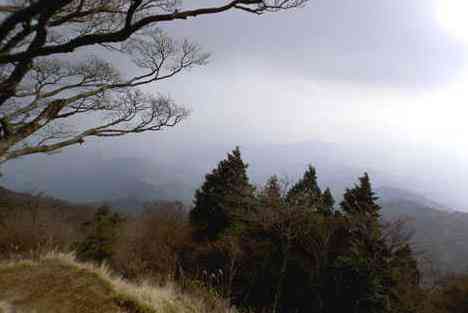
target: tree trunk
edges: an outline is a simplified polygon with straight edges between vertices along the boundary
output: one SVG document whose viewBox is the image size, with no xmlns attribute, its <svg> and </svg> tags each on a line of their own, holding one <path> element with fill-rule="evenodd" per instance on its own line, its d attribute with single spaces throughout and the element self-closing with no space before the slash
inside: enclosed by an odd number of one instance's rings
<svg viewBox="0 0 468 313">
<path fill-rule="evenodd" d="M 9 145 L 5 143 L 2 143 L 0 138 L 0 164 L 6 161 L 6 155 L 8 151 L 9 147 Z"/>
<path fill-rule="evenodd" d="M 289 262 L 289 257 L 290 245 L 288 241 L 284 250 L 283 254 L 284 254 L 282 263 L 280 271 L 280 274 L 276 289 L 274 301 L 272 309 L 272 313 L 276 313 L 277 312 L 281 296 L 284 278 L 286 274 L 288 262 Z"/>
</svg>

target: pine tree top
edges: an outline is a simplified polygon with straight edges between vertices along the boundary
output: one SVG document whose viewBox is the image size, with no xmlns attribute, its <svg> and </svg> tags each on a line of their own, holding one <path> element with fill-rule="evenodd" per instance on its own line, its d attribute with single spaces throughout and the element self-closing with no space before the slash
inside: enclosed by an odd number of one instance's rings
<svg viewBox="0 0 468 313">
<path fill-rule="evenodd" d="M 265 204 L 270 207 L 278 207 L 282 204 L 283 198 L 282 190 L 280 182 L 277 176 L 275 175 L 268 179 L 261 193 L 260 194 L 260 198 L 264 203 Z"/>
<path fill-rule="evenodd" d="M 344 195 L 344 199 L 340 204 L 341 208 L 348 214 L 362 214 L 378 218 L 379 214 L 380 206 L 376 202 L 378 198 L 373 191 L 372 188 L 369 176 L 366 172 L 360 179 L 359 177 L 359 184 L 357 184 L 351 189 L 347 189 Z"/>
<path fill-rule="evenodd" d="M 286 197 L 288 202 L 295 202 L 298 204 L 300 204 L 318 208 L 321 197 L 321 191 L 318 185 L 317 180 L 317 176 L 315 168 L 311 165 L 309 165 L 302 177 L 297 183 L 292 186 L 288 193 Z"/>
<path fill-rule="evenodd" d="M 205 176 L 205 181 L 201 187 L 195 192 L 194 207 L 190 214 L 190 219 L 193 226 L 198 229 L 201 237 L 216 238 L 226 229 L 232 225 L 234 216 L 243 210 L 247 210 L 250 205 L 249 201 L 254 197 L 254 188 L 249 182 L 247 171 L 248 166 L 242 159 L 239 147 L 237 147 L 230 153 L 228 153 L 226 158 L 218 163 L 217 167 L 210 173 Z"/>
<path fill-rule="evenodd" d="M 313 166 L 309 165 L 302 178 L 295 184 L 293 186 L 290 191 L 291 194 L 300 193 L 309 193 L 320 194 L 321 192 L 317 182 L 317 177 L 315 168 Z"/>
</svg>

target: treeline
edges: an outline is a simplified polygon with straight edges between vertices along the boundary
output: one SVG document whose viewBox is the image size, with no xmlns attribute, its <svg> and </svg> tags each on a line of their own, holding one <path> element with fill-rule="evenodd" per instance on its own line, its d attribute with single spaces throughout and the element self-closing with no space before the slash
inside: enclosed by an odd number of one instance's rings
<svg viewBox="0 0 468 313">
<path fill-rule="evenodd" d="M 195 195 L 195 205 L 189 214 L 196 244 L 193 265 L 201 266 L 211 274 L 220 268 L 229 282 L 227 293 L 236 305 L 252 308 L 256 311 L 281 312 L 420 312 L 418 300 L 421 296 L 418 292 L 419 273 L 408 242 L 400 241 L 396 237 L 388 238 L 380 223 L 380 208 L 376 203 L 377 198 L 373 193 L 369 177 L 366 173 L 353 188 L 346 190 L 343 201 L 335 208 L 335 202 L 329 190 L 322 191 L 318 184 L 315 169 L 310 166 L 299 181 L 290 186 L 281 183 L 274 175 L 261 190 L 257 190 L 248 182 L 247 168 L 237 148 L 207 176 L 205 182 Z"/>
<path fill-rule="evenodd" d="M 369 176 L 365 174 L 343 194 L 343 201 L 336 203 L 329 189 L 320 190 L 314 167 L 309 166 L 300 180 L 293 183 L 282 181 L 273 175 L 261 189 L 252 185 L 247 174 L 247 165 L 243 160 L 237 147 L 207 175 L 203 184 L 195 194 L 193 208 L 187 208 L 179 202 L 155 202 L 146 204 L 144 212 L 137 216 L 124 216 L 105 206 L 95 209 L 77 207 L 43 197 L 20 201 L 1 195 L 0 208 L 0 259 L 34 257 L 49 249 L 74 250 L 81 260 L 107 264 L 128 279 L 137 281 L 148 280 L 158 283 L 175 282 L 181 287 L 192 292 L 228 299 L 239 309 L 251 312 L 384 313 L 436 313 L 467 312 L 468 278 L 461 276 L 448 277 L 433 286 L 422 286 L 417 261 L 400 224 L 383 223 Z M 217 302 L 213 300 L 213 313 Z"/>
</svg>

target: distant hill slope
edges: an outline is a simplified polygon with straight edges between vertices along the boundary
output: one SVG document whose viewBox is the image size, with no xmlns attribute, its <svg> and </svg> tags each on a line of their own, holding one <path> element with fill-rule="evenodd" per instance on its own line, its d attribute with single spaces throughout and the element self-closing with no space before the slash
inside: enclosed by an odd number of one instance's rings
<svg viewBox="0 0 468 313">
<path fill-rule="evenodd" d="M 187 146 L 180 146 L 173 152 L 159 151 L 150 157 L 139 155 L 128 156 L 117 154 L 105 158 L 95 151 L 89 150 L 85 153 L 79 151 L 67 150 L 62 154 L 32 157 L 9 162 L 2 168 L 4 176 L 0 178 L 0 184 L 15 190 L 33 192 L 43 192 L 59 198 L 77 202 L 92 202 L 107 201 L 120 205 L 136 204 L 141 207 L 141 202 L 151 200 L 177 200 L 191 203 L 195 191 L 201 184 L 205 175 L 211 171 L 234 147 L 219 145 L 205 147 L 194 144 Z M 318 172 L 319 182 L 322 187 L 331 187 L 334 194 L 341 195 L 345 187 L 352 185 L 365 170 L 370 171 L 372 177 L 379 185 L 386 184 L 395 185 L 395 182 L 382 173 L 368 169 L 369 164 L 352 162 L 352 152 L 336 145 L 319 142 L 308 142 L 300 144 L 272 145 L 253 145 L 241 147 L 244 159 L 249 165 L 248 172 L 253 184 L 264 184 L 267 178 L 275 174 L 281 177 L 286 177 L 292 181 L 301 176 L 309 164 L 315 166 Z"/>
<path fill-rule="evenodd" d="M 44 257 L 37 262 L 27 261 L 5 264 L 0 264 L 0 312 L 5 313 L 15 312 L 32 313 L 105 313 L 203 313 L 205 309 L 200 301 L 181 294 L 170 288 L 139 286 L 133 285 L 122 280 L 111 276 L 104 268 L 97 268 L 92 265 L 77 263 L 71 255 L 53 254 Z"/>
<path fill-rule="evenodd" d="M 375 189 L 375 191 L 381 201 L 382 202 L 387 204 L 392 203 L 404 203 L 400 211 L 394 211 L 394 213 L 398 213 L 402 214 L 409 213 L 405 210 L 409 209 L 411 210 L 414 209 L 429 208 L 446 211 L 452 211 L 445 205 L 437 202 L 423 195 L 413 192 L 399 188 L 391 186 L 382 186 Z"/>
<path fill-rule="evenodd" d="M 413 245 L 416 251 L 422 253 L 434 262 L 434 265 L 440 270 L 446 272 L 464 272 L 468 271 L 468 213 L 449 210 L 442 205 L 423 196 L 395 188 L 387 187 L 377 189 L 377 194 L 380 198 L 380 203 L 382 207 L 382 214 L 385 219 L 390 220 L 402 217 L 406 218 L 408 227 L 414 232 Z"/>
</svg>

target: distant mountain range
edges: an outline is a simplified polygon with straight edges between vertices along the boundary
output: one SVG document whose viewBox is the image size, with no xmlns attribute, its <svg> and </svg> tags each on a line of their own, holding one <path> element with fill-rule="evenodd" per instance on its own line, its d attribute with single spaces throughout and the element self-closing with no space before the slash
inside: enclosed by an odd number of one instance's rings
<svg viewBox="0 0 468 313">
<path fill-rule="evenodd" d="M 423 195 L 413 192 L 399 188 L 388 186 L 384 186 L 375 188 L 375 192 L 378 196 L 382 205 L 387 206 L 395 206 L 393 211 L 392 209 L 392 214 L 399 215 L 408 215 L 406 214 L 418 215 L 420 208 L 426 208 L 434 210 L 451 211 L 454 211 L 450 209 L 445 205 L 435 201 Z"/>
<path fill-rule="evenodd" d="M 33 157 L 8 163 L 3 170 L 4 176 L 0 179 L 0 183 L 14 190 L 36 193 L 43 192 L 56 197 L 78 202 L 129 199 L 144 201 L 156 199 L 179 200 L 190 203 L 195 190 L 202 182 L 204 176 L 233 148 L 220 145 L 212 146 L 202 146 L 193 145 L 179 147 L 177 151 L 163 151 L 151 157 L 116 155 L 103 157 L 95 151 L 67 150 L 63 154 Z M 339 197 L 347 186 L 351 186 L 364 171 L 369 171 L 376 185 L 397 185 L 396 173 L 389 175 L 368 167 L 367 162 L 356 162 L 357 156 L 353 157 L 354 152 L 332 144 L 317 142 L 282 145 L 256 145 L 241 147 L 244 158 L 249 164 L 249 175 L 254 184 L 263 184 L 269 176 L 275 174 L 294 182 L 303 172 L 310 163 L 317 168 L 320 185 L 331 187 L 335 195 Z"/>
<path fill-rule="evenodd" d="M 155 199 L 180 200 L 186 203 L 191 203 L 194 191 L 201 185 L 204 175 L 211 171 L 234 147 L 224 144 L 202 144 L 185 142 L 162 146 L 153 153 L 147 154 L 109 148 L 102 148 L 97 144 L 92 144 L 83 148 L 70 148 L 59 154 L 49 155 L 40 155 L 9 162 L 1 168 L 0 184 L 14 190 L 36 193 L 41 192 L 64 199 L 81 202 L 111 201 L 125 199 L 135 199 L 141 202 Z M 292 183 L 300 177 L 309 163 L 316 167 L 320 186 L 330 187 L 335 197 L 339 199 L 346 187 L 352 186 L 365 171 L 369 172 L 374 187 L 387 186 L 396 186 L 402 190 L 420 194 L 429 199 L 435 199 L 449 207 L 461 210 L 468 207 L 468 202 L 458 190 L 461 184 L 460 176 L 461 168 L 450 168 L 450 159 L 444 160 L 444 156 L 428 155 L 428 160 L 413 160 L 406 156 L 407 151 L 400 151 L 394 147 L 396 157 L 389 157 L 388 149 L 392 148 L 384 144 L 378 150 L 374 147 L 357 147 L 352 144 L 344 145 L 315 141 L 309 141 L 300 143 L 244 145 L 240 147 L 244 158 L 249 164 L 248 172 L 252 182 L 261 185 L 273 174 L 285 177 Z"/>
</svg>

